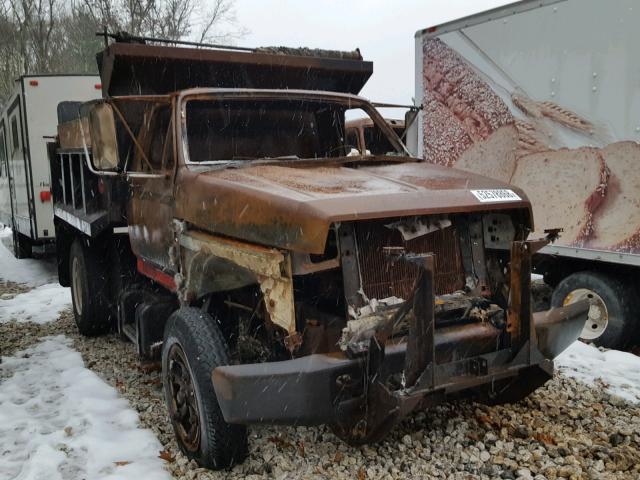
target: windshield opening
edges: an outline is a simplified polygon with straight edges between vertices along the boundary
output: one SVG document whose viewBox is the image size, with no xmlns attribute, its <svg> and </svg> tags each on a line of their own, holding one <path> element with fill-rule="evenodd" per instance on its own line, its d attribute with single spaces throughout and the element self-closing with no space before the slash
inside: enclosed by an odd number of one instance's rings
<svg viewBox="0 0 640 480">
<path fill-rule="evenodd" d="M 193 99 L 186 102 L 186 126 L 189 160 L 193 162 L 238 162 L 262 159 L 305 159 L 339 157 L 368 154 L 360 151 L 357 142 L 349 141 L 345 132 L 345 114 L 349 110 L 344 104 L 304 99 Z M 400 153 L 393 149 L 393 155 Z"/>
</svg>

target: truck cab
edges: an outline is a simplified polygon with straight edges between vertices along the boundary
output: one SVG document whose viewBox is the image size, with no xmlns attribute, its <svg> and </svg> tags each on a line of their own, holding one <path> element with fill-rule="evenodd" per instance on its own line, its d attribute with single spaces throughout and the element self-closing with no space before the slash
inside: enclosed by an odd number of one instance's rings
<svg viewBox="0 0 640 480">
<path fill-rule="evenodd" d="M 454 398 L 471 397 L 489 403 L 511 402 L 531 392 L 553 375 L 553 358 L 576 339 L 589 307 L 588 299 L 534 315 L 530 301 L 531 255 L 553 239 L 527 239 L 533 227 L 530 204 L 521 190 L 488 178 L 435 165 L 411 157 L 391 127 L 368 101 L 356 95 L 373 70 L 357 53 L 261 49 L 250 52 L 189 49 L 115 43 L 99 56 L 105 98 L 86 104 L 79 119 L 59 131 L 76 129 L 80 134 L 65 136 L 69 143 L 50 146 L 52 165 L 72 165 L 68 170 L 56 166 L 57 184 L 66 187 L 54 190 L 60 280 L 71 286 L 76 321 L 83 334 L 99 334 L 114 327 L 134 342 L 142 356 L 161 358 L 165 396 L 178 443 L 187 456 L 210 468 L 224 468 L 243 460 L 247 450 L 246 425 L 264 423 L 307 425 L 328 424 L 340 438 L 354 445 L 380 440 L 410 411 Z M 388 146 L 383 153 L 352 148 L 346 136 L 346 119 L 351 109 L 364 113 Z M 67 191 L 78 192 L 69 204 Z"/>
</svg>

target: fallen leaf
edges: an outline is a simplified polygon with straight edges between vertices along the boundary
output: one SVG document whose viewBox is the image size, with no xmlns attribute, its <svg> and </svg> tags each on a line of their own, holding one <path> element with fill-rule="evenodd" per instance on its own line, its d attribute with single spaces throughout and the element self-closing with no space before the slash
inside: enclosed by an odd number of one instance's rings
<svg viewBox="0 0 640 480">
<path fill-rule="evenodd" d="M 364 467 L 360 467 L 360 468 L 358 471 L 358 480 L 366 480 L 366 473 Z"/>
<path fill-rule="evenodd" d="M 298 452 L 301 457 L 305 457 L 305 446 L 303 441 L 301 439 L 298 443 Z"/>
<path fill-rule="evenodd" d="M 476 441 L 481 441 L 480 436 L 477 432 L 473 431 L 471 431 L 467 433 L 467 437 L 471 440 Z"/>
<path fill-rule="evenodd" d="M 73 431 L 71 426 L 68 426 L 64 428 L 65 435 L 69 437 L 73 435 Z"/>
<path fill-rule="evenodd" d="M 539 432 L 534 433 L 534 439 L 547 445 L 556 445 L 556 442 L 554 438 L 550 435 Z"/>
<path fill-rule="evenodd" d="M 175 458 L 168 449 L 166 449 L 159 452 L 159 458 L 160 458 L 172 464 L 175 460 Z"/>
<path fill-rule="evenodd" d="M 492 418 L 487 415 L 481 414 L 476 416 L 477 420 L 480 422 L 492 427 L 496 427 L 499 426 Z"/>
<path fill-rule="evenodd" d="M 293 445 L 285 438 L 274 436 L 267 439 L 272 443 L 276 444 L 277 447 L 282 448 L 293 448 Z"/>
<path fill-rule="evenodd" d="M 337 451 L 334 457 L 334 463 L 339 463 L 343 460 L 344 456 L 340 451 Z"/>
<path fill-rule="evenodd" d="M 127 465 L 131 463 L 130 461 L 117 461 L 113 463 L 117 466 L 123 466 Z"/>
<path fill-rule="evenodd" d="M 159 372 L 163 369 L 160 362 L 144 362 L 139 365 L 138 368 L 145 373 Z"/>
</svg>

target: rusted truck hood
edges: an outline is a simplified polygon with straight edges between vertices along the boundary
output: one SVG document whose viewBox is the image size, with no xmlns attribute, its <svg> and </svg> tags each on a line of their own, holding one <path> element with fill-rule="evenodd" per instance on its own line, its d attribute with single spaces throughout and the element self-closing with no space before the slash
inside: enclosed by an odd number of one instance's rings
<svg viewBox="0 0 640 480">
<path fill-rule="evenodd" d="M 402 163 L 357 167 L 333 166 L 260 165 L 204 171 L 181 170 L 177 184 L 176 200 L 177 215 L 198 228 L 211 232 L 270 246 L 313 253 L 323 253 L 330 225 L 335 222 L 427 214 L 465 212 L 520 208 L 530 209 L 530 204 L 521 190 L 486 177 L 422 162 Z M 481 203 L 470 190 L 510 188 L 521 197 L 521 201 Z"/>
</svg>

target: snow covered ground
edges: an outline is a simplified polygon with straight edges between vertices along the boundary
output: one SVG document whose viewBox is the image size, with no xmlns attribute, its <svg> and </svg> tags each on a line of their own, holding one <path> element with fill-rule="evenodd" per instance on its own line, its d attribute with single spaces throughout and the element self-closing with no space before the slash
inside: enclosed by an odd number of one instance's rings
<svg viewBox="0 0 640 480">
<path fill-rule="evenodd" d="M 633 354 L 615 350 L 601 351 L 595 347 L 581 342 L 575 342 L 555 360 L 556 367 L 563 374 L 598 388 L 604 387 L 610 393 L 634 403 L 640 403 L 640 357 Z"/>
<path fill-rule="evenodd" d="M 9 299 L 2 299 L 0 296 L 0 323 L 12 320 L 16 320 L 19 322 L 25 322 L 44 323 L 56 320 L 59 316 L 60 312 L 71 305 L 71 295 L 69 289 L 61 286 L 57 283 L 38 286 L 32 290 Z"/>
<path fill-rule="evenodd" d="M 23 283 L 33 286 L 38 286 L 53 283 L 57 283 L 57 267 L 55 259 L 52 257 L 44 259 L 16 259 L 7 247 L 6 242 L 10 240 L 12 232 L 10 228 L 0 226 L 0 280 L 11 281 L 17 283 Z"/>
<path fill-rule="evenodd" d="M 165 479 L 170 478 L 158 456 L 162 446 L 150 431 L 138 428 L 138 416 L 118 394 L 95 374 L 84 367 L 80 354 L 71 348 L 71 341 L 63 336 L 48 337 L 37 345 L 11 357 L 3 357 L 0 373 L 4 379 L 0 385 L 0 478 L 41 479 Z"/>
<path fill-rule="evenodd" d="M 140 428 L 138 415 L 114 389 L 85 367 L 81 355 L 73 349 L 71 340 L 61 335 L 46 338 L 34 346 L 9 357 L 3 357 L 0 366 L 0 479 L 34 480 L 39 479 L 171 479 L 158 456 L 162 446 L 150 430 Z M 11 235 L 11 229 L 0 229 L 0 280 L 24 284 L 34 288 L 26 292 L 0 299 L 0 323 L 12 320 L 42 324 L 57 320 L 60 311 L 71 305 L 70 291 L 57 283 L 56 265 L 54 259 L 15 259 L 2 241 Z"/>
<path fill-rule="evenodd" d="M 20 294 L 8 299 L 0 298 L 0 323 L 14 319 L 20 322 L 28 322 L 43 323 L 56 320 L 63 309 L 70 305 L 71 298 L 69 289 L 60 286 L 57 281 L 56 265 L 54 259 L 16 259 L 1 240 L 9 238 L 12 230 L 8 228 L 0 228 L 0 280 L 9 281 L 27 285 L 35 288 L 28 292 Z"/>
</svg>

